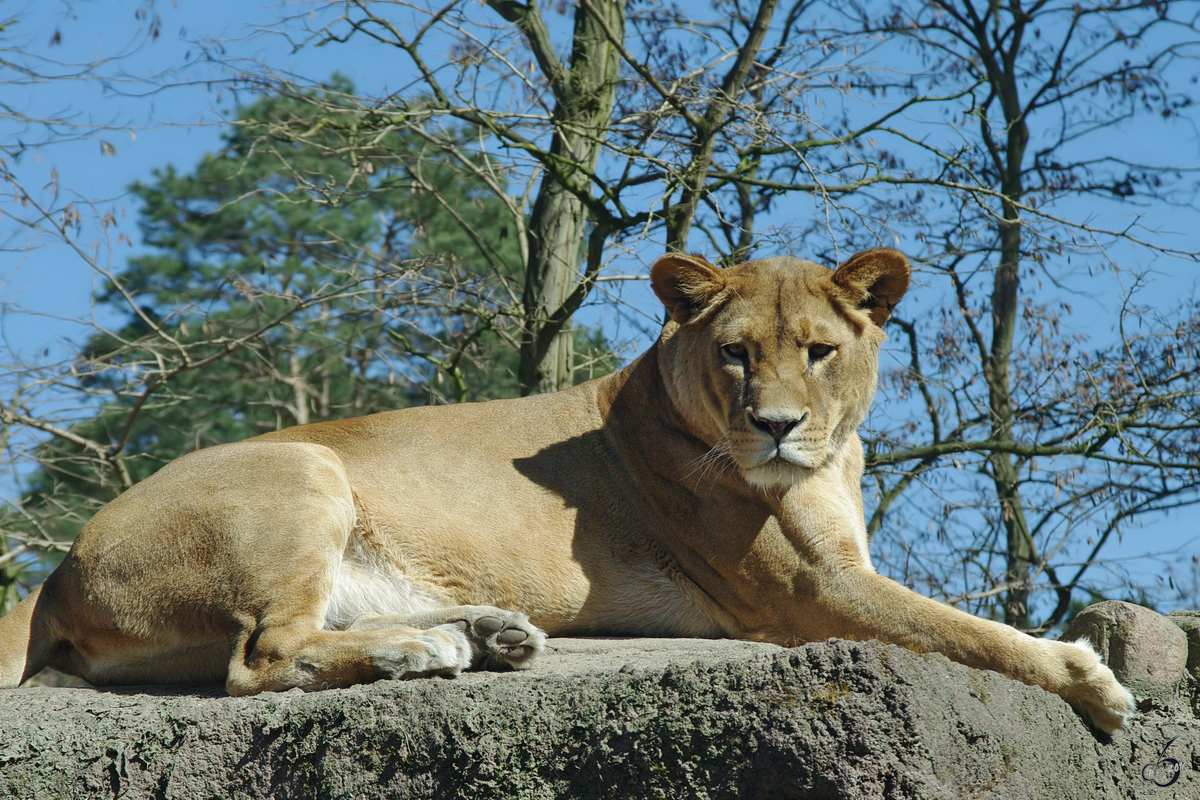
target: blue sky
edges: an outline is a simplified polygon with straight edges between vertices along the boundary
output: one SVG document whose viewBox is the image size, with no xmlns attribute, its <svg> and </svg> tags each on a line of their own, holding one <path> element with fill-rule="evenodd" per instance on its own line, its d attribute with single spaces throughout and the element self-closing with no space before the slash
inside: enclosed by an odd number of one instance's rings
<svg viewBox="0 0 1200 800">
<path fill-rule="evenodd" d="M 160 35 L 153 41 L 146 36 L 146 20 L 137 18 L 137 10 L 149 6 L 142 0 L 75 1 L 30 0 L 22 7 L 4 9 L 19 20 L 4 33 L 8 42 L 48 58 L 75 63 L 124 53 L 120 61 L 97 71 L 109 77 L 5 87 L 5 96 L 15 108 L 30 115 L 68 115 L 82 122 L 107 124 L 113 130 L 78 141 L 33 148 L 8 165 L 24 184 L 44 197 L 55 174 L 63 201 L 73 195 L 93 202 L 99 216 L 110 211 L 118 225 L 109 231 L 111 245 L 96 250 L 101 263 L 117 269 L 139 246 L 135 209 L 125 194 L 126 187 L 170 163 L 185 171 L 218 145 L 223 113 L 229 111 L 234 97 L 205 83 L 226 76 L 218 65 L 201 59 L 200 41 L 223 40 L 226 54 L 318 78 L 340 70 L 361 86 L 404 79 L 389 73 L 389 53 L 366 45 L 303 50 L 296 54 L 285 39 L 268 31 L 279 14 L 302 13 L 309 4 L 225 0 L 156 2 L 151 11 L 161 17 Z M 5 304 L 1 330 L 10 347 L 25 358 L 65 358 L 84 333 L 90 316 L 94 274 L 86 260 L 46 237 L 33 237 L 0 217 L 7 251 L 0 253 L 0 303 Z M 1195 511 L 1184 511 L 1147 525 L 1108 554 L 1119 557 L 1164 551 L 1169 562 L 1195 551 L 1200 528 Z M 1159 273 L 1148 298 L 1155 303 L 1195 303 L 1196 273 L 1191 265 L 1143 256 L 1129 256 L 1135 267 Z M 1094 291 L 1076 295 L 1076 324 L 1106 326 L 1116 288 L 1131 272 L 1105 276 Z M 1113 134 L 1127 138 L 1131 147 L 1175 148 L 1182 163 L 1200 164 L 1200 140 L 1196 135 L 1164 141 L 1142 131 L 1117 128 Z M 1195 247 L 1199 226 L 1193 210 L 1183 209 L 1156 222 L 1179 233 L 1171 239 Z M 22 131 L 11 123 L 0 134 L 4 143 L 35 141 L 36 131 Z M 142 80 L 169 71 L 172 88 L 147 94 Z M 100 231 L 85 210 L 81 243 L 87 248 Z M 645 309 L 656 305 L 642 283 L 626 293 Z M 1144 562 L 1135 569 L 1152 577 L 1162 570 L 1162 559 Z M 0 198 L 0 210 L 9 216 L 21 210 Z M 62 43 L 50 46 L 56 30 Z M 635 262 L 626 272 L 641 269 Z"/>
<path fill-rule="evenodd" d="M 135 211 L 125 193 L 131 182 L 150 179 L 152 170 L 172 164 L 185 171 L 219 144 L 222 114 L 231 108 L 232 95 L 211 90 L 202 80 L 225 77 L 217 66 L 196 60 L 199 41 L 226 40 L 244 56 L 294 68 L 285 42 L 258 29 L 277 18 L 278 3 L 221 1 L 158 3 L 153 8 L 163 21 L 157 40 L 146 36 L 146 21 L 135 16 L 142 0 L 106 0 L 98 2 L 37 1 L 15 14 L 19 21 L 6 32 L 10 40 L 49 58 L 68 63 L 38 65 L 62 73 L 75 71 L 70 67 L 96 57 L 122 56 L 97 72 L 117 79 L 84 79 L 8 88 L 8 96 L 20 98 L 17 109 L 32 116 L 59 115 L 116 128 L 75 142 L 58 143 L 28 151 L 11 167 L 31 189 L 43 188 L 55 172 L 64 191 L 114 213 L 132 244 L 117 244 L 110 255 L 117 266 L 139 243 Z M 89 317 L 93 272 L 85 261 L 42 237 L 30 237 L 20 230 L 7 244 L 16 252 L 0 253 L 0 275 L 7 276 L 2 290 L 5 300 L 28 313 L 4 317 L 4 333 L 13 347 L 30 353 L 60 338 L 79 335 L 69 321 Z M 345 49 L 336 56 L 328 51 L 307 52 L 305 66 L 325 72 L 347 67 Z M 166 77 L 175 87 L 148 94 L 141 80 L 176 68 L 189 59 L 194 66 Z M 5 142 L 21 133 L 10 123 Z M 62 38 L 57 46 L 48 45 L 56 29 Z M 12 225 L 0 229 L 12 234 Z"/>
</svg>

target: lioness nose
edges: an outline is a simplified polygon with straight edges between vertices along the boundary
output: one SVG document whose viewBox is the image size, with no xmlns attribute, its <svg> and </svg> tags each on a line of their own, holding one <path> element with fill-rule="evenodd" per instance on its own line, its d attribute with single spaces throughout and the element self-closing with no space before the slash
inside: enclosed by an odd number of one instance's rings
<svg viewBox="0 0 1200 800">
<path fill-rule="evenodd" d="M 753 411 L 747 410 L 747 420 L 754 427 L 770 435 L 777 443 L 782 441 L 787 435 L 804 421 L 808 415 L 806 411 L 798 420 L 783 414 L 768 413 L 757 414 Z"/>
</svg>

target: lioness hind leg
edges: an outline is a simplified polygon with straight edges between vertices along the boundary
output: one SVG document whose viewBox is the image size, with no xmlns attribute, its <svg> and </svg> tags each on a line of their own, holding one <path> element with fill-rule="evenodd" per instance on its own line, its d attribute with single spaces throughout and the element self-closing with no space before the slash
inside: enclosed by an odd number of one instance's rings
<svg viewBox="0 0 1200 800">
<path fill-rule="evenodd" d="M 291 626 L 255 630 L 242 638 L 231 661 L 226 686 L 228 693 L 236 696 L 298 688 L 310 690 L 347 686 L 386 678 L 403 679 L 436 676 L 452 677 L 472 663 L 473 651 L 467 637 L 458 625 L 439 625 L 424 629 L 409 627 L 370 631 L 331 631 Z"/>
<path fill-rule="evenodd" d="M 350 623 L 346 631 L 375 631 L 402 628 L 433 629 L 452 625 L 464 633 L 472 651 L 471 667 L 491 670 L 510 669 L 527 669 L 535 657 L 545 648 L 546 634 L 531 623 L 524 614 L 487 606 L 459 606 L 436 609 L 409 615 L 380 615 L 372 613 L 361 614 Z"/>
</svg>

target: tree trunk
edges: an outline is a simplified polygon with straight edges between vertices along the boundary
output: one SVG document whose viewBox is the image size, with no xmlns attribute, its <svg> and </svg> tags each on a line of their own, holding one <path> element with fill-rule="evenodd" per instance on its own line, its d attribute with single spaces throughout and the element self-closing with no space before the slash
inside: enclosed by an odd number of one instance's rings
<svg viewBox="0 0 1200 800">
<path fill-rule="evenodd" d="M 579 302 L 571 302 L 579 285 L 584 252 L 583 243 L 588 234 L 589 216 L 582 197 L 591 193 L 590 178 L 594 174 L 614 106 L 621 59 L 617 43 L 624 40 L 625 0 L 592 0 L 588 9 L 576 6 L 570 68 L 561 71 L 534 3 L 515 11 L 513 5 L 493 2 L 493 8 L 520 24 L 555 93 L 554 127 L 549 156 L 527 228 L 528 250 L 523 297 L 523 327 L 518 378 L 522 394 L 556 391 L 571 385 L 573 367 L 571 314 Z"/>
<path fill-rule="evenodd" d="M 1018 314 L 1020 249 L 1021 239 L 1020 221 L 1015 208 L 1006 200 L 1001 228 L 1001 262 L 995 274 L 992 299 L 993 339 L 987 373 L 993 440 L 1004 443 L 1012 443 L 1014 414 L 1011 392 L 1010 364 Z M 997 452 L 992 455 L 993 478 L 1006 535 L 1006 582 L 1009 587 L 1004 595 L 1005 623 L 1021 628 L 1029 627 L 1028 584 L 1031 573 L 1032 546 L 1019 489 L 1019 470 L 1011 453 Z"/>
<path fill-rule="evenodd" d="M 550 324 L 550 315 L 561 307 L 578 283 L 581 246 L 587 223 L 586 212 L 579 200 L 547 173 L 544 177 L 528 228 L 529 243 L 524 292 L 524 326 L 520 351 L 519 381 L 522 395 L 558 391 L 570 385 L 573 363 L 573 334 L 569 320 L 559 325 Z M 565 138 L 555 135 L 555 147 Z"/>
<path fill-rule="evenodd" d="M 1019 207 L 1023 194 L 1023 159 L 1029 136 L 1027 124 L 1018 98 L 1016 76 L 1005 69 L 1000 99 L 1007 127 L 1007 140 L 1003 150 L 996 149 L 1001 174 L 1002 218 L 999 224 L 1000 262 L 995 274 L 992 298 L 993 337 L 989 361 L 985 369 L 988 385 L 993 440 L 1002 443 L 1012 443 L 1014 416 L 1010 368 L 1019 310 L 1019 272 L 1021 256 L 1022 232 Z M 1029 628 L 1028 602 L 1033 550 L 1019 488 L 1019 468 L 1011 452 L 994 452 L 991 457 L 994 484 L 1006 537 L 1006 565 L 1005 622 L 1018 628 Z M 1012 47 L 1019 47 L 1021 28 L 1017 29 Z"/>
</svg>

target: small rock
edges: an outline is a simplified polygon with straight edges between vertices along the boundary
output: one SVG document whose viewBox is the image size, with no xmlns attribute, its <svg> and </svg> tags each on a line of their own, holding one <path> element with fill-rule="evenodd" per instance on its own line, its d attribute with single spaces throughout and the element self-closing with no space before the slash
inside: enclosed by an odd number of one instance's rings
<svg viewBox="0 0 1200 800">
<path fill-rule="evenodd" d="M 1140 700 L 1149 699 L 1165 704 L 1173 703 L 1188 660 L 1188 642 L 1183 630 L 1167 618 L 1145 607 L 1121 601 L 1106 601 L 1087 607 L 1078 614 L 1062 637 L 1064 641 L 1088 639 L 1120 682 Z"/>
<path fill-rule="evenodd" d="M 1195 679 L 1200 680 L 1200 611 L 1195 610 L 1189 611 L 1178 610 L 1169 613 L 1166 618 L 1179 627 L 1184 633 L 1187 640 L 1188 648 L 1187 670 Z"/>
</svg>

